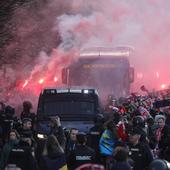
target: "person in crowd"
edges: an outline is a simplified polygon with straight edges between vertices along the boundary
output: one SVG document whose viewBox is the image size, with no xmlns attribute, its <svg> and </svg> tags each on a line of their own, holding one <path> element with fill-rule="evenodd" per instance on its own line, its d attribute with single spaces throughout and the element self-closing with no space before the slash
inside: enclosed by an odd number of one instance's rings
<svg viewBox="0 0 170 170">
<path fill-rule="evenodd" d="M 118 124 L 121 119 L 121 115 L 122 117 L 121 113 L 122 114 L 119 108 L 117 107 L 113 107 L 112 114 L 114 115 L 114 119 L 113 119 L 116 125 Z"/>
<path fill-rule="evenodd" d="M 170 108 L 169 108 L 166 113 L 166 122 L 165 122 L 168 127 L 170 128 Z"/>
<path fill-rule="evenodd" d="M 35 133 L 32 128 L 32 120 L 29 118 L 24 118 L 22 121 L 22 126 L 19 131 L 19 133 L 21 137 L 22 141 L 24 141 L 29 144 L 30 148 L 31 146 L 31 151 L 34 158 L 35 158 L 36 153 L 35 155 L 36 152 L 37 154 L 37 145 Z"/>
<path fill-rule="evenodd" d="M 128 149 L 124 147 L 120 146 L 117 146 L 115 149 L 114 153 L 114 157 L 115 163 L 113 163 L 112 170 L 132 170 L 132 169 L 129 163 L 128 162 Z"/>
<path fill-rule="evenodd" d="M 151 117 L 150 117 L 146 120 L 147 126 L 147 137 L 149 141 L 149 145 L 152 150 L 154 150 L 156 146 L 157 141 L 156 143 L 156 137 L 154 133 L 154 119 Z"/>
<path fill-rule="evenodd" d="M 75 169 L 81 165 L 88 163 L 94 163 L 96 162 L 95 151 L 91 148 L 86 145 L 87 139 L 87 137 L 85 133 L 81 132 L 82 133 L 78 133 L 77 137 L 77 141 L 78 143 L 75 149 L 71 152 L 68 164 L 70 170 L 74 170 Z"/>
<path fill-rule="evenodd" d="M 64 151 L 64 150 L 60 144 L 56 136 L 55 135 L 51 135 L 49 136 L 48 136 L 44 149 L 42 156 L 42 160 L 40 164 L 40 166 L 41 170 L 67 170 L 66 157 Z"/>
<path fill-rule="evenodd" d="M 66 139 L 65 134 L 63 128 L 61 124 L 60 118 L 57 116 L 53 117 L 51 117 L 49 124 L 49 125 L 51 129 L 50 134 L 52 134 L 56 136 L 58 141 L 59 141 L 59 143 L 63 149 L 64 151 L 65 149 L 66 143 Z"/>
<path fill-rule="evenodd" d="M 55 135 L 59 143 L 63 150 L 65 150 L 66 143 L 66 139 L 63 127 L 62 127 L 60 119 L 58 116 L 52 116 L 54 117 L 50 117 L 48 121 L 48 130 L 47 134 L 49 134 L 44 138 L 48 138 L 46 137 L 50 135 Z M 43 151 L 44 146 L 45 142 L 46 141 L 40 141 L 36 148 L 36 157 L 38 162 L 40 162 L 42 153 Z"/>
<path fill-rule="evenodd" d="M 128 138 L 128 132 L 127 134 L 128 126 L 129 126 L 128 123 L 127 117 L 123 116 L 122 115 L 121 119 L 117 125 L 117 130 L 119 138 L 124 142 L 126 142 Z"/>
<path fill-rule="evenodd" d="M 145 126 L 145 121 L 143 117 L 141 116 L 135 116 L 133 119 L 133 127 L 138 129 L 139 130 L 141 134 L 140 141 L 144 143 L 148 144 L 149 140 L 148 140 L 146 131 Z"/>
<path fill-rule="evenodd" d="M 15 108 L 9 105 L 8 104 L 5 108 L 5 119 L 12 120 L 17 120 L 15 118 L 17 117 L 14 117 L 15 115 Z"/>
<path fill-rule="evenodd" d="M 101 114 L 97 114 L 95 117 L 94 122 L 94 126 L 92 128 L 91 127 L 89 131 L 87 145 L 94 149 L 96 153 L 96 157 L 97 163 L 101 164 L 101 158 L 99 148 L 99 141 L 104 130 L 104 116 Z"/>
<path fill-rule="evenodd" d="M 113 97 L 115 96 L 109 95 L 107 99 L 107 101 L 106 105 L 104 109 L 104 111 L 108 113 L 112 113 L 113 107 L 117 106 L 116 105 L 116 99 Z"/>
<path fill-rule="evenodd" d="M 36 120 L 36 118 L 35 113 L 32 113 L 31 111 L 32 107 L 32 103 L 29 101 L 24 101 L 23 104 L 23 110 L 20 116 L 20 119 L 23 120 L 25 118 L 30 118 L 32 121 L 33 127 Z"/>
<path fill-rule="evenodd" d="M 97 134 L 101 134 L 104 130 L 104 126 L 103 128 L 104 124 L 104 120 L 105 122 L 104 115 L 102 114 L 97 114 L 94 119 L 94 125 L 92 128 L 91 127 L 89 132 L 93 133 L 93 132 Z"/>
<path fill-rule="evenodd" d="M 152 161 L 153 160 L 153 156 L 151 152 L 151 150 L 147 144 L 140 141 L 141 136 L 141 132 L 138 128 L 134 128 L 130 133 L 129 144 L 128 143 L 129 151 L 129 156 L 133 161 L 133 170 L 146 170 L 149 165 Z"/>
<path fill-rule="evenodd" d="M 14 146 L 18 145 L 20 137 L 18 132 L 14 129 L 10 130 L 8 137 L 8 141 L 7 142 L 4 146 L 1 154 L 0 169 L 0 170 L 4 170 L 7 165 L 10 152 L 11 152 L 12 148 L 14 148 Z"/>
<path fill-rule="evenodd" d="M 13 147 L 9 155 L 8 161 L 8 165 L 11 164 L 15 164 L 15 165 L 23 170 L 38 170 L 38 166 L 35 158 L 34 153 L 32 141 L 30 137 L 31 136 L 23 136 L 25 137 L 21 137 L 18 144 Z"/>
<path fill-rule="evenodd" d="M 157 141 L 158 153 L 159 158 L 164 159 L 170 160 L 170 157 L 168 153 L 170 152 L 170 129 L 165 123 L 166 119 L 165 121 L 165 116 L 161 115 L 157 115 L 155 118 L 155 121 L 158 127 L 156 130 L 156 137 Z"/>
<path fill-rule="evenodd" d="M 32 120 L 29 118 L 24 118 L 22 121 L 22 126 L 20 130 L 19 131 L 20 135 L 27 133 L 27 132 L 30 133 L 30 132 L 33 133 L 32 130 Z"/>
<path fill-rule="evenodd" d="M 30 147 L 31 151 L 33 157 L 35 158 L 35 152 L 37 148 L 37 144 L 34 138 L 33 137 L 32 132 L 30 131 L 25 132 L 27 133 L 22 133 L 21 136 L 21 143 L 22 141 L 24 145 L 25 142 L 26 145 Z"/>
<path fill-rule="evenodd" d="M 99 142 L 99 145 L 100 153 L 103 158 L 103 162 L 106 167 L 106 170 L 109 165 L 110 161 L 112 161 L 112 157 L 116 142 L 118 141 L 118 135 L 115 123 L 113 122 L 115 121 L 109 121 L 107 125 L 107 129 L 103 132 Z"/>
<path fill-rule="evenodd" d="M 112 111 L 110 113 L 106 113 L 106 117 L 107 117 L 105 122 L 104 125 L 105 126 L 107 126 L 107 123 L 112 120 L 112 122 L 113 120 L 116 125 L 118 125 L 116 124 L 120 121 L 121 117 L 121 112 L 120 114 L 119 108 L 114 106 L 113 108 L 112 106 Z"/>
<path fill-rule="evenodd" d="M 65 151 L 66 151 L 67 158 L 68 158 L 71 152 L 76 148 L 77 140 L 78 129 L 74 128 L 71 128 L 70 133 L 67 139 Z"/>
</svg>

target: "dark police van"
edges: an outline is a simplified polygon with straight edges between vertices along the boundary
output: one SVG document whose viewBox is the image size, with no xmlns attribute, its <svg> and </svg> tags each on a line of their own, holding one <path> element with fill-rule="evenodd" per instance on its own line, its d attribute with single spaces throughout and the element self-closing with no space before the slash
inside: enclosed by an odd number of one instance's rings
<svg viewBox="0 0 170 170">
<path fill-rule="evenodd" d="M 63 127 L 68 129 L 73 128 L 77 128 L 81 131 L 87 132 L 93 125 L 93 121 L 96 114 L 100 113 L 100 110 L 98 94 L 96 90 L 97 89 L 89 88 L 73 87 L 75 88 L 50 88 L 42 90 L 42 91 L 39 98 L 37 114 L 37 127 L 38 137 L 42 139 L 44 135 L 48 135 L 50 131 L 48 124 L 48 122 L 50 118 L 55 116 L 59 116 Z"/>
</svg>

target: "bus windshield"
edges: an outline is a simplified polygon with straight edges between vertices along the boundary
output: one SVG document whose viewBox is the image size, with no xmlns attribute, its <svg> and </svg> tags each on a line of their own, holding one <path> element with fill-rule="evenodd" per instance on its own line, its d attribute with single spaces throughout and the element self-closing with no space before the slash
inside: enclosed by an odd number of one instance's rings
<svg viewBox="0 0 170 170">
<path fill-rule="evenodd" d="M 94 103 L 85 101 L 54 101 L 52 102 L 48 102 L 44 103 L 44 111 L 46 115 L 51 116 L 55 116 L 56 114 L 62 117 L 64 115 L 71 115 L 88 114 L 94 114 Z"/>
</svg>

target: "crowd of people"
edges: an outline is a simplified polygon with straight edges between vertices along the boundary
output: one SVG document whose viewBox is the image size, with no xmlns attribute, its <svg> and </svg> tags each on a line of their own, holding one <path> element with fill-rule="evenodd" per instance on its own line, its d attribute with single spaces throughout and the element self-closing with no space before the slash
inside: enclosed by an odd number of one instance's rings
<svg viewBox="0 0 170 170">
<path fill-rule="evenodd" d="M 127 97 L 123 97 L 118 100 L 111 98 L 103 112 L 98 114 L 94 117 L 94 126 L 90 129 L 88 133 L 81 132 L 73 126 L 71 129 L 65 131 L 58 116 L 51 118 L 49 124 L 51 131 L 50 135 L 40 141 L 38 140 L 36 132 L 36 115 L 31 112 L 32 106 L 31 102 L 27 101 L 23 101 L 23 109 L 19 119 L 15 116 L 15 109 L 10 106 L 6 106 L 2 101 L 0 104 L 0 150 L 1 154 L 0 161 L 0 170 L 8 169 L 29 170 L 90 170 L 157 170 L 156 167 L 160 170 L 168 169 L 168 163 L 170 160 L 170 106 L 168 102 L 169 94 L 167 93 L 147 93 L 145 96 L 133 94 Z M 40 143 L 43 144 L 40 150 Z"/>
</svg>

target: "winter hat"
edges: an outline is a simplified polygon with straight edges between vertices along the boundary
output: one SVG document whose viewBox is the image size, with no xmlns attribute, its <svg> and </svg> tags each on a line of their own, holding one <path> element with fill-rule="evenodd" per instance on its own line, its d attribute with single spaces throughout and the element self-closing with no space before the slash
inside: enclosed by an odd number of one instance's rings
<svg viewBox="0 0 170 170">
<path fill-rule="evenodd" d="M 165 116 L 163 115 L 156 115 L 155 118 L 155 122 L 158 122 L 159 119 L 163 119 L 165 122 Z"/>
</svg>

